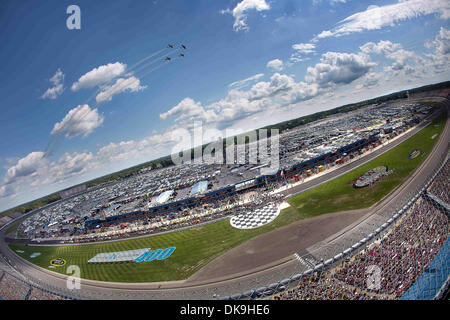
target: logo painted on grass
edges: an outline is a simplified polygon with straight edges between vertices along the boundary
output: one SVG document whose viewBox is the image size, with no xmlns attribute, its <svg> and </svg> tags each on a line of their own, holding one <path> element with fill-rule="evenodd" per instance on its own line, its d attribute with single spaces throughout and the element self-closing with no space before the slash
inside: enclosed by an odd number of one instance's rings
<svg viewBox="0 0 450 320">
<path fill-rule="evenodd" d="M 67 262 L 63 259 L 53 259 L 50 261 L 50 265 L 52 266 L 56 266 L 56 267 L 60 266 L 64 266 L 66 263 Z"/>
<path fill-rule="evenodd" d="M 168 247 L 170 248 L 152 250 L 149 248 L 138 249 L 125 251 L 115 252 L 100 253 L 88 260 L 88 263 L 99 263 L 122 262 L 127 262 L 131 261 L 136 262 L 143 262 L 141 261 L 149 262 L 155 260 L 163 260 L 168 258 L 173 252 L 177 248 L 173 247 Z"/>
<path fill-rule="evenodd" d="M 420 149 L 416 149 L 414 150 L 408 155 L 408 159 L 412 160 L 418 158 L 421 154 L 422 156 L 423 151 Z"/>
<path fill-rule="evenodd" d="M 166 259 L 175 251 L 176 247 L 170 247 L 163 250 L 164 249 L 149 250 L 149 251 L 142 254 L 137 258 L 132 261 L 136 262 L 149 262 L 155 260 L 164 260 Z"/>
<path fill-rule="evenodd" d="M 38 252 L 35 253 L 32 253 L 30 256 L 30 258 L 34 258 L 39 256 L 42 254 Z"/>
</svg>

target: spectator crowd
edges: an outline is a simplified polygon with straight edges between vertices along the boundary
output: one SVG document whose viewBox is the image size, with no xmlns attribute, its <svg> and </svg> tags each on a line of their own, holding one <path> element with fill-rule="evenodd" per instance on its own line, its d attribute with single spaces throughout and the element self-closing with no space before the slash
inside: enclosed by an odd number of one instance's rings
<svg viewBox="0 0 450 320">
<path fill-rule="evenodd" d="M 440 172 L 436 177 L 429 189 L 430 192 L 443 201 L 448 204 L 450 204 L 450 192 L 449 194 L 450 186 L 449 182 L 450 172 L 450 161 L 447 161 L 445 165 L 443 167 Z"/>
<path fill-rule="evenodd" d="M 275 295 L 272 299 L 281 300 L 311 300 L 334 299 L 344 300 L 349 299 L 353 300 L 380 299 L 395 299 L 401 297 L 419 277 L 432 261 L 447 239 L 450 230 L 447 216 L 422 196 L 412 207 L 382 238 L 377 240 L 351 258 L 346 259 L 332 269 L 314 273 L 312 276 L 302 278 L 296 287 Z M 374 276 L 379 276 L 379 280 L 375 280 Z M 378 274 L 372 272 L 378 270 Z"/>
</svg>

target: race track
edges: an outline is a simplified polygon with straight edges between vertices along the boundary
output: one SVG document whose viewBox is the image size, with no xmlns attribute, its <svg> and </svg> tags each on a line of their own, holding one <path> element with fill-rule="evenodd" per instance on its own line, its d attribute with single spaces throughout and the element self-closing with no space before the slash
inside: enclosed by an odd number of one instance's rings
<svg viewBox="0 0 450 320">
<path fill-rule="evenodd" d="M 448 151 L 448 141 L 450 141 L 450 125 L 448 119 L 446 125 L 433 150 L 424 161 L 405 182 L 373 207 L 365 209 L 332 213 L 297 222 L 254 238 L 231 250 L 208 264 L 187 280 L 156 283 L 117 283 L 86 280 L 82 279 L 81 289 L 71 293 L 66 286 L 66 276 L 40 268 L 19 257 L 8 248 L 4 240 L 4 227 L 0 234 L 0 251 L 7 257 L 9 264 L 34 283 L 52 287 L 54 291 L 61 291 L 68 295 L 91 299 L 210 299 L 213 295 L 224 296 L 254 288 L 282 279 L 306 267 L 296 254 L 303 256 L 309 254 L 313 260 L 321 255 L 321 251 L 325 246 L 337 243 L 343 239 L 356 239 L 359 234 L 357 230 L 366 223 L 372 223 L 384 215 L 388 208 L 396 207 L 400 202 L 414 192 L 416 186 L 421 185 L 428 179 L 430 173 L 438 167 L 443 157 Z M 427 122 L 422 122 L 419 126 L 393 142 L 373 152 L 335 170 L 283 192 L 287 196 L 298 194 L 342 175 L 386 152 L 404 141 L 425 126 Z M 450 102 L 446 100 L 442 103 L 449 112 Z"/>
</svg>

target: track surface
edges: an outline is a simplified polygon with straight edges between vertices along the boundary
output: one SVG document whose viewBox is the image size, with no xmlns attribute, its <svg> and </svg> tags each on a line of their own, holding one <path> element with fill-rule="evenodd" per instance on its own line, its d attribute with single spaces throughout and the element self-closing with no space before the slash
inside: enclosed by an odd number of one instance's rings
<svg viewBox="0 0 450 320">
<path fill-rule="evenodd" d="M 381 213 L 413 190 L 415 186 L 419 185 L 427 179 L 429 173 L 438 167 L 443 154 L 448 153 L 448 142 L 450 138 L 449 121 L 446 126 L 433 150 L 428 157 L 402 185 L 375 206 L 365 209 L 328 214 L 297 222 L 254 238 L 224 254 L 210 263 L 187 280 L 156 283 L 118 283 L 87 280 L 82 279 L 81 290 L 73 294 L 96 299 L 121 299 L 125 298 L 162 299 L 192 298 L 197 299 L 205 298 L 205 292 L 212 298 L 213 293 L 229 294 L 244 290 L 245 285 L 256 287 L 261 284 L 257 279 L 272 278 L 276 279 L 281 270 L 291 267 L 298 263 L 293 254 L 309 252 L 318 243 L 326 243 L 328 239 L 338 238 L 341 234 L 349 232 L 359 224 L 363 223 L 372 216 Z M 0 232 L 0 251 L 8 258 L 12 265 L 28 278 L 66 292 L 66 276 L 38 267 L 22 259 L 9 250 L 4 240 L 4 234 Z M 285 190 L 285 194 L 297 194 L 328 181 L 357 167 L 396 146 L 417 132 L 421 128 L 416 128 L 392 143 L 370 154 L 320 177 L 309 181 L 290 190 Z M 449 111 L 450 103 L 446 100 L 444 104 Z"/>
</svg>

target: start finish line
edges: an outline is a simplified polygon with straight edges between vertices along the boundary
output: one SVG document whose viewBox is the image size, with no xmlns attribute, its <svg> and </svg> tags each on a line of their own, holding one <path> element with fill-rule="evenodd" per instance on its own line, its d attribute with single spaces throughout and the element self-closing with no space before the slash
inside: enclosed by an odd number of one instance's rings
<svg viewBox="0 0 450 320">
<path fill-rule="evenodd" d="M 162 260 L 166 259 L 175 251 L 176 247 L 168 247 L 170 248 L 151 250 L 150 248 L 146 248 L 133 250 L 117 252 L 100 253 L 96 255 L 92 258 L 88 260 L 88 263 L 97 263 L 120 262 L 132 261 L 135 262 L 149 262 L 155 260 Z"/>
</svg>

